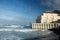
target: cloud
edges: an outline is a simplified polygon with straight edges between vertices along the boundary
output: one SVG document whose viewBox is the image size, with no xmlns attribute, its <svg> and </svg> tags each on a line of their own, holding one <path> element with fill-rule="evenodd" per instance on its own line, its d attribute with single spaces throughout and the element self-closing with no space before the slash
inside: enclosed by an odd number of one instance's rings
<svg viewBox="0 0 60 40">
<path fill-rule="evenodd" d="M 28 24 L 34 21 L 31 19 L 26 18 L 22 17 L 11 17 L 5 16 L 1 16 L 0 19 L 0 24 L 3 24 L 1 23 L 6 24 L 19 24 L 23 25 Z"/>
<path fill-rule="evenodd" d="M 56 9 L 60 9 L 60 0 L 54 0 L 54 4 L 52 3 L 53 8 Z"/>
<path fill-rule="evenodd" d="M 19 13 L 17 13 L 14 11 L 2 9 L 0 9 L 0 24 L 18 24 L 25 25 L 26 23 L 26 25 L 34 21 L 33 20 L 33 19 L 28 18 Z"/>
<path fill-rule="evenodd" d="M 60 9 L 60 0 L 38 0 L 40 3 L 40 5 L 45 6 L 51 8 L 55 10 L 56 9 Z"/>
</svg>

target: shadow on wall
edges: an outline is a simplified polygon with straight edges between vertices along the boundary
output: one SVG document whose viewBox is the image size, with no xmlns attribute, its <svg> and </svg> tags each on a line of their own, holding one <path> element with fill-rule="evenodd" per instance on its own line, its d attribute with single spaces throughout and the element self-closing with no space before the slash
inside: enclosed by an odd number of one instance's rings
<svg viewBox="0 0 60 40">
<path fill-rule="evenodd" d="M 59 19 L 56 21 L 50 22 L 53 23 L 60 23 L 60 19 Z"/>
<path fill-rule="evenodd" d="M 36 23 L 41 23 L 41 16 L 38 16 L 36 20 Z"/>
</svg>

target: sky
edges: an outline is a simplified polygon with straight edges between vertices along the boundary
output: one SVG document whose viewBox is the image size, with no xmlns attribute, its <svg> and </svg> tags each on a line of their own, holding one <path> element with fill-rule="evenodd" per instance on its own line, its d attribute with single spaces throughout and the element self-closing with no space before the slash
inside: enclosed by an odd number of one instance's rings
<svg viewBox="0 0 60 40">
<path fill-rule="evenodd" d="M 59 11 L 60 7 L 60 0 L 0 0 L 0 24 L 15 24 L 28 25 L 31 23 L 35 22 L 36 19 L 38 15 L 39 16 L 44 12 L 48 10 L 50 11 L 53 10 L 57 10 L 58 9 Z"/>
</svg>

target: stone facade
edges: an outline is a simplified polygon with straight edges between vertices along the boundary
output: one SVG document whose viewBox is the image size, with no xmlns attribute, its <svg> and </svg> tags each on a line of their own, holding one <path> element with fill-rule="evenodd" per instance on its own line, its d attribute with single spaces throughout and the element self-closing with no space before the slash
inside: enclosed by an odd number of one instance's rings
<svg viewBox="0 0 60 40">
<path fill-rule="evenodd" d="M 60 15 L 59 17 L 57 13 L 44 13 L 41 17 L 41 23 L 50 23 L 54 21 L 56 21 L 60 19 Z"/>
</svg>

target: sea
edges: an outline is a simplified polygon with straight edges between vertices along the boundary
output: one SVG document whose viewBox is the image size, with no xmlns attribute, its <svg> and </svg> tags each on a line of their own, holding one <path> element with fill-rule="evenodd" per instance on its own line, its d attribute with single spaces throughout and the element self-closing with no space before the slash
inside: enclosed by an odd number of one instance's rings
<svg viewBox="0 0 60 40">
<path fill-rule="evenodd" d="M 32 29 L 30 28 L 31 29 L 27 28 L 29 29 L 25 28 L 26 29 L 19 27 L 18 28 L 15 24 L 15 28 L 13 24 L 13 26 L 3 26 L 5 27 L 0 26 L 0 40 L 58 40 L 58 35 L 57 35 L 51 31 L 47 30 L 48 31 L 44 31 Z M 22 25 L 22 27 L 23 27 L 23 26 Z"/>
</svg>

